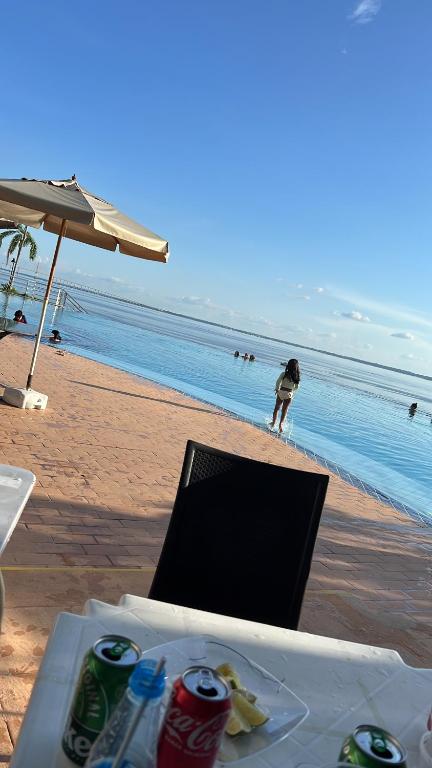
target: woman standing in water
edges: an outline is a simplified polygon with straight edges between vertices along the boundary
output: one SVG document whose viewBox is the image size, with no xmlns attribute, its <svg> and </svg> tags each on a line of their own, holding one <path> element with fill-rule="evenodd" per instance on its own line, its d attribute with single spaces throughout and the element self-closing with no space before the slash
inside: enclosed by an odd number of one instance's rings
<svg viewBox="0 0 432 768">
<path fill-rule="evenodd" d="M 284 372 L 278 378 L 275 385 L 276 402 L 270 427 L 274 428 L 276 422 L 279 409 L 282 407 L 279 429 L 280 434 L 283 430 L 283 426 L 288 408 L 294 395 L 294 392 L 298 389 L 300 381 L 300 372 L 298 360 L 294 359 L 290 359 L 287 364 Z"/>
</svg>

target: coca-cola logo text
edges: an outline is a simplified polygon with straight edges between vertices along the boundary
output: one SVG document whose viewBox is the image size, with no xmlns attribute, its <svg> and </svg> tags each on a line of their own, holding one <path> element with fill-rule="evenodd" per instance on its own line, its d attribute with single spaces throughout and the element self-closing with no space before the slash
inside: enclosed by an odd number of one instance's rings
<svg viewBox="0 0 432 768">
<path fill-rule="evenodd" d="M 184 747 L 192 752 L 197 753 L 209 754 L 216 750 L 220 743 L 221 737 L 228 715 L 226 711 L 219 713 L 209 720 L 201 721 L 184 714 L 180 708 L 172 707 L 168 712 L 165 721 L 165 727 L 171 743 L 175 743 L 178 747 Z"/>
</svg>

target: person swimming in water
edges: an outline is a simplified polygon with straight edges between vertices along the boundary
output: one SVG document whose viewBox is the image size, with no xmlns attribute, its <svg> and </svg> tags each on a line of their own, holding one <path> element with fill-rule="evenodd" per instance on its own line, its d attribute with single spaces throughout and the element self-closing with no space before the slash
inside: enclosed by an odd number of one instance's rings
<svg viewBox="0 0 432 768">
<path fill-rule="evenodd" d="M 300 381 L 300 372 L 298 360 L 292 358 L 286 365 L 285 371 L 278 377 L 275 386 L 276 402 L 270 427 L 274 428 L 279 411 L 282 407 L 279 428 L 279 433 L 283 432 L 283 426 L 288 408 L 293 398 L 295 391 L 298 389 Z"/>
<path fill-rule="evenodd" d="M 57 330 L 53 330 L 51 331 L 51 335 L 49 338 L 49 342 L 56 343 L 60 343 L 62 340 L 62 338 L 59 331 Z"/>
<path fill-rule="evenodd" d="M 27 321 L 25 316 L 21 310 L 17 310 L 14 315 L 14 319 L 13 317 L 14 322 L 27 324 Z"/>
</svg>

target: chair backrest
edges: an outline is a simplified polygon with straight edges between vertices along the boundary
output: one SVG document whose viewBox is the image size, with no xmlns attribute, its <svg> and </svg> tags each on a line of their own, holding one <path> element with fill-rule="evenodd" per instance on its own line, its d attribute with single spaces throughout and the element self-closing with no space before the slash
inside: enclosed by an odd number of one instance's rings
<svg viewBox="0 0 432 768">
<path fill-rule="evenodd" d="M 150 598 L 207 611 L 294 629 L 298 626 L 301 607 L 328 482 L 328 475 L 300 471 L 251 460 L 188 441 L 183 467 L 176 499 L 160 559 L 149 594 Z"/>
</svg>

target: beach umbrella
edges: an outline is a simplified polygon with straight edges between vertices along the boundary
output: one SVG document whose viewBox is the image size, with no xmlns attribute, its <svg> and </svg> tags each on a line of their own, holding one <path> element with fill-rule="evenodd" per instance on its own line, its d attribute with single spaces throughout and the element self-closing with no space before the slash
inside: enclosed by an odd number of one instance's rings
<svg viewBox="0 0 432 768">
<path fill-rule="evenodd" d="M 0 179 L 0 218 L 32 227 L 42 227 L 47 231 L 58 235 L 47 284 L 26 388 L 30 390 L 34 372 L 61 242 L 64 237 L 111 251 L 118 250 L 122 254 L 139 258 L 166 263 L 169 255 L 168 242 L 120 212 L 110 203 L 81 186 L 74 175 L 72 178 L 64 180 Z"/>
<path fill-rule="evenodd" d="M 15 229 L 17 226 L 17 222 L 15 222 L 3 219 L 0 219 L 0 229 Z"/>
</svg>

